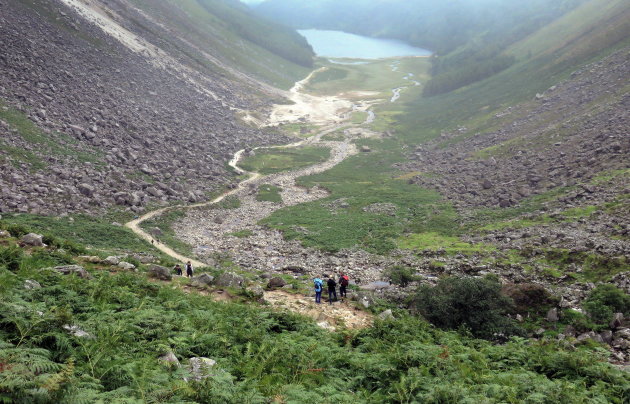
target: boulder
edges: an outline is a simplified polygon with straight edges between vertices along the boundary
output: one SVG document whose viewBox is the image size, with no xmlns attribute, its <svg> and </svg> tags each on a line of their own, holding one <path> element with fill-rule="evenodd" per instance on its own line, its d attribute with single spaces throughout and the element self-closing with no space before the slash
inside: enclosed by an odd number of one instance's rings
<svg viewBox="0 0 630 404">
<path fill-rule="evenodd" d="M 162 280 L 172 280 L 172 276 L 171 272 L 168 268 L 158 265 L 153 264 L 155 265 L 151 265 L 148 269 L 149 276 Z"/>
<path fill-rule="evenodd" d="M 62 326 L 62 328 L 70 332 L 70 334 L 76 337 L 81 338 L 91 338 L 92 336 L 88 333 L 78 327 L 79 326 L 66 324 Z"/>
<path fill-rule="evenodd" d="M 179 367 L 181 366 L 179 360 L 171 350 L 163 355 L 157 359 L 167 364 L 172 366 Z"/>
<path fill-rule="evenodd" d="M 254 298 L 260 299 L 264 297 L 264 289 L 259 285 L 255 285 L 250 287 L 246 290 L 249 292 L 253 295 Z"/>
<path fill-rule="evenodd" d="M 125 270 L 136 270 L 136 266 L 132 264 L 127 262 L 121 261 L 117 266 L 122 269 Z"/>
<path fill-rule="evenodd" d="M 98 264 L 102 262 L 101 258 L 97 256 L 80 256 L 79 258 L 87 262 L 91 263 Z"/>
<path fill-rule="evenodd" d="M 216 361 L 212 359 L 204 357 L 193 357 L 189 359 L 188 371 L 191 375 L 192 380 L 197 381 L 201 381 L 209 376 L 209 371 L 216 365 Z"/>
<path fill-rule="evenodd" d="M 77 186 L 77 188 L 81 194 L 87 197 L 91 197 L 94 195 L 95 189 L 94 187 L 88 184 L 82 183 Z"/>
<path fill-rule="evenodd" d="M 119 264 L 120 262 L 120 257 L 114 256 L 109 256 L 103 260 L 102 263 L 108 265 L 115 266 Z"/>
<path fill-rule="evenodd" d="M 611 344 L 613 340 L 613 334 L 611 330 L 604 330 L 604 331 L 600 333 L 600 336 L 604 343 L 605 342 L 607 344 Z"/>
<path fill-rule="evenodd" d="M 65 275 L 76 274 L 80 277 L 84 279 L 90 279 L 91 275 L 81 266 L 77 265 L 65 265 L 63 266 L 59 266 L 51 268 L 44 268 L 47 269 L 51 269 L 61 273 Z"/>
<path fill-rule="evenodd" d="M 558 311 L 557 308 L 552 308 L 547 312 L 546 319 L 549 322 L 555 322 L 559 321 Z"/>
<path fill-rule="evenodd" d="M 0 230 L 0 238 L 6 238 L 10 237 L 10 233 L 9 232 L 4 230 Z"/>
<path fill-rule="evenodd" d="M 38 234 L 33 233 L 29 233 L 23 236 L 22 236 L 20 240 L 22 244 L 26 245 L 31 246 L 39 247 L 44 246 L 43 240 L 43 236 Z"/>
<path fill-rule="evenodd" d="M 280 277 L 273 277 L 268 281 L 267 286 L 268 289 L 272 289 L 281 288 L 285 286 L 287 284 L 285 280 Z"/>
<path fill-rule="evenodd" d="M 623 313 L 614 313 L 613 317 L 610 323 L 610 328 L 612 329 L 616 329 L 622 326 L 624 318 Z"/>
<path fill-rule="evenodd" d="M 391 309 L 388 309 L 378 314 L 377 318 L 378 318 L 381 320 L 393 320 L 394 318 L 393 314 Z"/>
<path fill-rule="evenodd" d="M 28 290 L 40 289 L 41 287 L 40 283 L 34 280 L 25 280 L 24 284 L 24 288 Z"/>
<path fill-rule="evenodd" d="M 193 278 L 192 281 L 195 286 L 199 286 L 210 285 L 214 282 L 214 277 L 206 273 L 204 273 Z"/>
<path fill-rule="evenodd" d="M 216 281 L 216 285 L 222 287 L 231 287 L 236 288 L 242 286 L 244 282 L 244 278 L 237 274 L 230 272 L 224 272 L 218 277 Z"/>
</svg>

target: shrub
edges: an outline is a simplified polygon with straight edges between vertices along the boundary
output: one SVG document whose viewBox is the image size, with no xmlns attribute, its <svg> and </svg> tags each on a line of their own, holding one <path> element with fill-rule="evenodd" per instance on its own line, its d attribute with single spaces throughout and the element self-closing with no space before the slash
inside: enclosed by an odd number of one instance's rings
<svg viewBox="0 0 630 404">
<path fill-rule="evenodd" d="M 385 271 L 385 276 L 389 279 L 391 283 L 402 287 L 406 287 L 409 283 L 420 280 L 421 278 L 415 274 L 415 271 L 412 267 L 397 265 Z"/>
<path fill-rule="evenodd" d="M 510 284 L 503 286 L 501 293 L 513 300 L 515 306 L 514 307 L 516 313 L 529 313 L 542 314 L 551 306 L 557 303 L 558 299 L 551 296 L 547 290 L 541 285 L 533 283 L 524 283 L 520 284 Z"/>
<path fill-rule="evenodd" d="M 425 317 L 429 321 L 440 328 L 454 329 L 462 327 L 468 328 L 474 336 L 489 339 L 496 338 L 498 334 L 513 335 L 523 333 L 514 322 L 505 315 L 513 308 L 513 300 L 501 294 L 501 286 L 495 279 L 450 277 L 442 280 L 434 287 L 422 285 L 410 300 L 410 308 Z"/>
<path fill-rule="evenodd" d="M 14 237 L 18 238 L 23 236 L 24 235 L 29 233 L 31 231 L 24 226 L 16 224 L 10 224 L 6 226 L 6 230 L 10 233 L 12 237 Z"/>
<path fill-rule="evenodd" d="M 23 252 L 20 248 L 14 247 L 9 247 L 0 249 L 0 265 L 13 272 L 19 270 L 23 256 Z"/>
<path fill-rule="evenodd" d="M 586 303 L 597 302 L 601 303 L 601 304 L 610 308 L 616 312 L 626 313 L 630 313 L 630 295 L 627 294 L 622 290 L 611 284 L 602 284 L 593 289 L 586 301 Z"/>
</svg>

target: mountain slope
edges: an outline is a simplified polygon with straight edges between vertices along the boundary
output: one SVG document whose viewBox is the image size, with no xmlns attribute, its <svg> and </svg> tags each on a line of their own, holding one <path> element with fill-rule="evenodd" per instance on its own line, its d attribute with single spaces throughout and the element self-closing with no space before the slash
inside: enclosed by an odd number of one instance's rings
<svg viewBox="0 0 630 404">
<path fill-rule="evenodd" d="M 224 165 L 233 152 L 247 145 L 283 142 L 284 138 L 242 125 L 235 116 L 240 110 L 262 107 L 281 94 L 261 80 L 287 87 L 308 70 L 240 37 L 234 23 L 253 25 L 255 18 L 235 2 L 188 1 L 184 2 L 129 2 L 125 0 L 87 2 L 82 0 L 20 0 L 0 4 L 0 152 L 0 190 L 0 211 L 14 211 L 47 213 L 102 209 L 117 205 L 138 211 L 147 203 L 200 200 L 230 182 L 231 175 Z M 275 43 L 287 43 L 309 55 L 311 51 L 301 38 L 269 23 L 261 23 L 255 27 L 279 33 Z M 215 3 L 232 12 L 228 17 L 213 16 Z M 253 55 L 258 59 L 255 64 L 241 65 Z M 197 19 L 188 18 L 189 13 L 199 9 L 208 11 L 194 14 Z"/>
</svg>

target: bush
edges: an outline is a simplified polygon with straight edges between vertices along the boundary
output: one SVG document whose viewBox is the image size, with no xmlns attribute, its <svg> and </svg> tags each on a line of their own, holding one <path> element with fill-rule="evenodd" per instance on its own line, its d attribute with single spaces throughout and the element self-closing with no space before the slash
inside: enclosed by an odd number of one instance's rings
<svg viewBox="0 0 630 404">
<path fill-rule="evenodd" d="M 389 279 L 391 283 L 402 287 L 406 287 L 410 283 L 422 279 L 414 273 L 417 272 L 411 267 L 398 265 L 389 269 L 385 272 L 385 276 Z"/>
<path fill-rule="evenodd" d="M 541 285 L 533 283 L 523 283 L 519 284 L 510 284 L 503 286 L 501 293 L 513 300 L 514 304 L 515 313 L 527 313 L 542 314 L 547 311 L 549 307 L 558 303 L 558 299 L 551 296 L 547 290 Z"/>
<path fill-rule="evenodd" d="M 440 328 L 454 329 L 465 327 L 475 336 L 488 339 L 495 339 L 499 334 L 510 335 L 522 334 L 522 330 L 510 319 L 506 315 L 514 307 L 513 300 L 501 294 L 501 285 L 494 279 L 465 277 L 467 278 L 450 277 L 442 280 L 434 287 L 424 285 L 418 288 L 417 292 L 410 300 L 410 308 L 425 317 L 429 321 Z"/>
<path fill-rule="evenodd" d="M 627 294 L 622 290 L 610 284 L 603 284 L 597 286 L 590 294 L 586 301 L 587 304 L 597 302 L 608 307 L 615 312 L 620 312 L 626 314 L 630 313 L 630 295 Z"/>
<path fill-rule="evenodd" d="M 19 238 L 26 234 L 27 234 L 31 231 L 24 226 L 16 224 L 10 224 L 6 226 L 6 229 L 11 235 L 13 237 Z"/>
<path fill-rule="evenodd" d="M 19 270 L 23 256 L 23 252 L 20 248 L 14 247 L 0 249 L 0 266 L 4 267 L 9 270 L 13 272 Z"/>
</svg>

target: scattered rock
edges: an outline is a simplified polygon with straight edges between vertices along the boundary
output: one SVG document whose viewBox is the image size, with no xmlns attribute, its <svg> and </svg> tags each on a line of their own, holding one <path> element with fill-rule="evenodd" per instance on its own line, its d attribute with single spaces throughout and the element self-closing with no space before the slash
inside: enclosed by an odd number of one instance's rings
<svg viewBox="0 0 630 404">
<path fill-rule="evenodd" d="M 208 286 L 212 284 L 214 280 L 214 277 L 206 273 L 203 273 L 191 279 L 194 286 Z"/>
<path fill-rule="evenodd" d="M 117 266 L 122 269 L 125 270 L 136 270 L 136 266 L 132 264 L 127 262 L 121 261 Z"/>
<path fill-rule="evenodd" d="M 283 278 L 279 277 L 273 277 L 268 281 L 267 286 L 268 289 L 272 289 L 281 288 L 288 284 L 286 282 Z"/>
<path fill-rule="evenodd" d="M 614 313 L 613 317 L 610 323 L 610 328 L 612 329 L 616 329 L 622 326 L 624 319 L 623 313 Z"/>
<path fill-rule="evenodd" d="M 65 266 L 60 266 L 49 268 L 44 268 L 48 270 L 51 269 L 61 273 L 65 275 L 76 274 L 80 277 L 84 279 L 90 279 L 91 275 L 81 266 L 77 265 L 63 265 Z"/>
<path fill-rule="evenodd" d="M 41 288 L 41 284 L 38 282 L 34 280 L 25 280 L 24 284 L 24 288 L 28 290 L 40 289 Z"/>
<path fill-rule="evenodd" d="M 38 234 L 33 233 L 29 233 L 23 236 L 22 236 L 20 240 L 23 245 L 33 246 L 37 247 L 41 247 L 44 246 L 43 240 L 43 236 Z"/>
<path fill-rule="evenodd" d="M 243 286 L 244 282 L 244 278 L 237 274 L 230 272 L 225 272 L 218 276 L 216 281 L 216 285 L 222 287 L 228 287 L 237 288 Z"/>
<path fill-rule="evenodd" d="M 92 336 L 77 326 L 75 325 L 71 325 L 67 324 L 62 326 L 62 328 L 70 332 L 70 334 L 76 337 L 81 338 L 91 338 Z"/>
<path fill-rule="evenodd" d="M 169 351 L 157 359 L 171 366 L 179 367 L 181 366 L 179 361 L 175 354 L 171 351 Z"/>
<path fill-rule="evenodd" d="M 189 359 L 188 371 L 191 375 L 192 380 L 197 381 L 201 381 L 209 376 L 209 371 L 216 365 L 216 361 L 212 359 L 204 357 L 193 357 Z"/>
<path fill-rule="evenodd" d="M 394 318 L 393 314 L 391 309 L 387 309 L 379 314 L 377 317 L 378 318 L 382 320 L 393 320 Z"/>
<path fill-rule="evenodd" d="M 115 266 L 119 264 L 121 262 L 121 258 L 117 256 L 109 256 L 101 262 L 107 265 Z"/>
<path fill-rule="evenodd" d="M 156 278 L 160 280 L 168 280 L 168 281 L 172 280 L 172 276 L 171 272 L 168 268 L 158 265 L 152 264 L 154 265 L 149 266 L 148 270 L 149 276 Z"/>
</svg>

